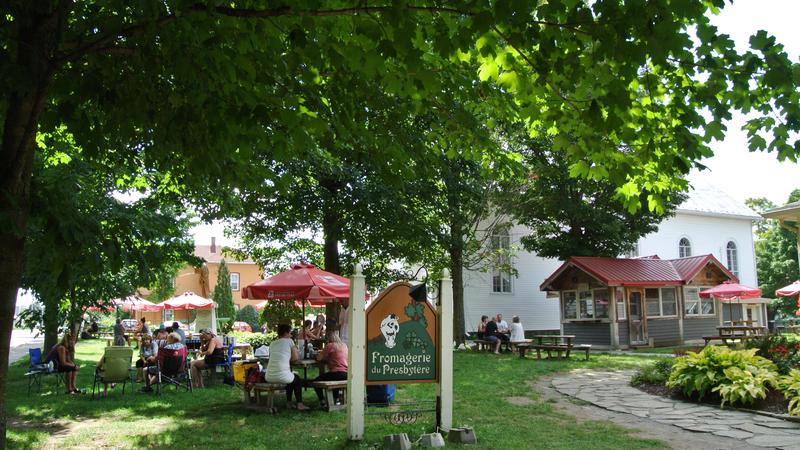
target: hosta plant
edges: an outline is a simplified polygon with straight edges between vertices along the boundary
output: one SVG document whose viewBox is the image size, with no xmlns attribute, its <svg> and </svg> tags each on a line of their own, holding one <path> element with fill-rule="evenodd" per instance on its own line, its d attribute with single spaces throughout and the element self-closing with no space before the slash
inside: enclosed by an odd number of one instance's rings
<svg viewBox="0 0 800 450">
<path fill-rule="evenodd" d="M 777 386 L 777 368 L 771 361 L 755 355 L 757 349 L 743 350 L 732 350 L 726 347 L 708 346 L 700 352 L 693 353 L 677 358 L 667 383 L 668 387 L 679 388 L 689 397 L 703 398 L 710 392 L 718 392 L 723 399 L 722 403 L 751 403 L 759 398 L 764 398 L 768 389 Z"/>
<path fill-rule="evenodd" d="M 779 381 L 779 388 L 787 399 L 789 399 L 788 411 L 789 415 L 800 416 L 800 370 L 796 369 L 791 369 L 788 375 L 781 377 Z"/>
</svg>

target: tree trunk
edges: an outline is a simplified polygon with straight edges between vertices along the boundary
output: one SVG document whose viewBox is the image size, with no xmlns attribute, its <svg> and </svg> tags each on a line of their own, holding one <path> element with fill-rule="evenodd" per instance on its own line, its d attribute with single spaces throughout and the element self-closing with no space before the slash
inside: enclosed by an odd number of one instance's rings
<svg viewBox="0 0 800 450">
<path fill-rule="evenodd" d="M 454 221 L 450 225 L 451 244 L 450 249 L 451 273 L 453 285 L 453 334 L 457 347 L 465 342 L 464 292 L 463 275 L 463 245 L 461 244 L 463 233 L 461 224 Z"/>
<path fill-rule="evenodd" d="M 15 18 L 16 32 L 12 38 L 17 46 L 15 61 L 19 76 L 12 91 L 5 94 L 5 114 L 0 152 L 0 250 L 0 334 L 0 449 L 5 448 L 6 428 L 6 382 L 8 370 L 10 342 L 17 291 L 20 283 L 24 260 L 24 244 L 30 207 L 30 182 L 35 151 L 35 137 L 46 94 L 52 78 L 52 70 L 50 59 L 56 46 L 58 28 L 62 16 L 67 11 L 55 9 L 50 1 L 26 4 Z M 70 2 L 61 2 L 64 6 Z"/>
<path fill-rule="evenodd" d="M 43 318 L 44 336 L 44 344 L 43 351 L 46 352 L 56 344 L 58 340 L 59 317 L 59 305 L 60 301 L 52 299 L 42 299 L 44 304 Z"/>
<path fill-rule="evenodd" d="M 340 217 L 337 209 L 335 200 L 338 194 L 339 188 L 338 183 L 332 180 L 320 180 L 320 185 L 326 192 L 326 201 L 322 220 L 324 261 L 324 270 L 338 275 L 341 274 L 339 249 L 338 246 L 341 232 Z M 339 307 L 339 303 L 328 303 L 326 306 L 326 316 L 328 320 L 332 319 L 338 321 L 340 311 Z"/>
</svg>

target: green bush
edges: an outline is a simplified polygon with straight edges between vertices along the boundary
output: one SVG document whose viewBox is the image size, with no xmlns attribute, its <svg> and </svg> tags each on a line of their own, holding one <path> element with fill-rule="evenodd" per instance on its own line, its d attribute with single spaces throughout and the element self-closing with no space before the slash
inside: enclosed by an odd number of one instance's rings
<svg viewBox="0 0 800 450">
<path fill-rule="evenodd" d="M 788 400 L 789 398 L 788 413 L 795 416 L 800 415 L 800 370 L 796 369 L 791 369 L 788 375 L 782 376 L 779 380 L 779 388 L 783 393 Z"/>
<path fill-rule="evenodd" d="M 742 350 L 732 350 L 725 347 L 709 346 L 698 353 L 691 353 L 676 359 L 672 372 L 667 383 L 667 387 L 680 388 L 689 397 L 697 396 L 700 400 L 710 392 L 718 392 L 722 399 L 722 406 L 726 403 L 751 403 L 760 398 L 764 398 L 770 387 L 777 387 L 778 377 L 776 365 L 764 357 L 756 356 L 756 349 Z"/>
<path fill-rule="evenodd" d="M 236 321 L 247 322 L 251 327 L 253 332 L 260 331 L 261 325 L 260 327 L 259 315 L 255 308 L 251 305 L 247 305 L 236 312 Z"/>
<path fill-rule="evenodd" d="M 648 384 L 653 385 L 665 385 L 672 371 L 673 366 L 675 362 L 675 358 L 662 358 L 655 362 L 647 365 L 637 371 L 633 376 L 630 383 L 635 386 Z"/>
<path fill-rule="evenodd" d="M 792 337 L 785 335 L 767 335 L 748 342 L 747 347 L 757 349 L 756 355 L 772 360 L 776 364 L 779 373 L 784 375 L 789 374 L 790 370 L 800 365 L 800 344 Z"/>
<path fill-rule="evenodd" d="M 273 340 L 277 339 L 277 334 L 274 332 L 269 332 L 265 334 L 259 333 L 234 331 L 227 334 L 234 337 L 235 337 L 237 343 L 248 343 L 255 349 L 263 345 L 269 345 Z"/>
</svg>

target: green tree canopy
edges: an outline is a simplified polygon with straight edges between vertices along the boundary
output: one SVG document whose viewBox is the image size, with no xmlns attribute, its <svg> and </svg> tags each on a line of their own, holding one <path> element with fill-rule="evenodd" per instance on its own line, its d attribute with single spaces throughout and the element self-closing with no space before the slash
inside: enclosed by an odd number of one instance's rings
<svg viewBox="0 0 800 450">
<path fill-rule="evenodd" d="M 797 235 L 793 232 L 782 227 L 777 220 L 767 219 L 757 224 L 755 247 L 759 285 L 763 296 L 776 299 L 772 304 L 773 309 L 780 312 L 785 316 L 794 317 L 798 307 L 796 297 L 777 297 L 774 292 L 800 278 L 800 271 L 798 263 Z M 747 205 L 759 212 L 775 207 L 773 203 L 766 199 L 761 198 L 751 199 L 746 200 Z M 795 189 L 789 196 L 787 203 L 800 201 L 800 189 Z"/>
<path fill-rule="evenodd" d="M 645 209 L 630 211 L 620 199 L 615 185 L 603 178 L 571 178 L 570 173 L 573 168 L 562 152 L 553 149 L 553 140 L 543 137 L 533 138 L 517 133 L 510 136 L 509 143 L 522 154 L 529 173 L 528 181 L 516 186 L 507 186 L 503 194 L 504 202 L 516 222 L 529 228 L 532 232 L 520 239 L 524 247 L 540 256 L 565 260 L 571 256 L 617 256 L 631 250 L 638 239 L 647 234 L 657 231 L 659 222 L 675 213 L 673 209 L 686 198 L 685 194 L 676 191 L 671 194 L 663 205 L 664 211 Z M 648 202 L 649 191 L 643 191 L 639 196 L 639 202 Z"/>
<path fill-rule="evenodd" d="M 252 331 L 259 332 L 260 328 L 261 328 L 259 315 L 255 308 L 251 305 L 247 305 L 237 311 L 235 315 L 236 321 L 239 321 L 247 323 L 251 326 Z"/>
</svg>

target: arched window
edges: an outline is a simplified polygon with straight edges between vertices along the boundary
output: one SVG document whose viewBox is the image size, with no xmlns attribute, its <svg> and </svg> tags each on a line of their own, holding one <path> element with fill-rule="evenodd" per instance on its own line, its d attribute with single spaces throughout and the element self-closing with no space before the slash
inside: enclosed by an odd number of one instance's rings
<svg viewBox="0 0 800 450">
<path fill-rule="evenodd" d="M 692 255 L 691 244 L 688 238 L 680 238 L 679 245 L 679 257 L 681 258 L 688 257 Z"/>
<path fill-rule="evenodd" d="M 738 276 L 738 260 L 737 249 L 736 245 L 733 241 L 729 241 L 726 248 L 727 260 L 727 267 L 733 274 Z"/>
</svg>

